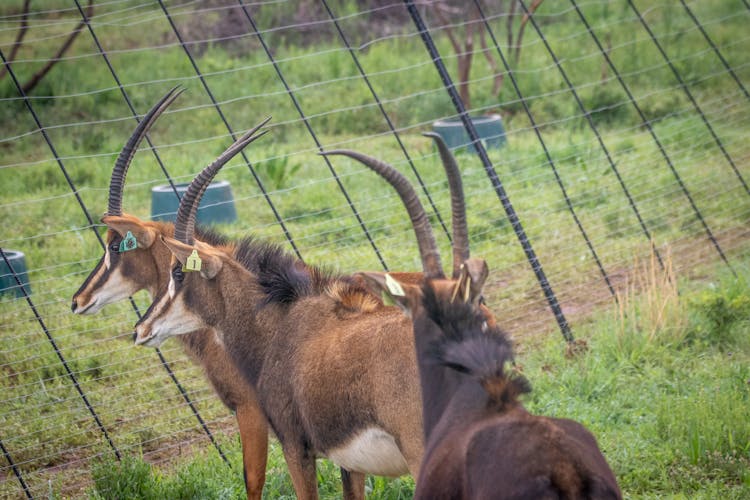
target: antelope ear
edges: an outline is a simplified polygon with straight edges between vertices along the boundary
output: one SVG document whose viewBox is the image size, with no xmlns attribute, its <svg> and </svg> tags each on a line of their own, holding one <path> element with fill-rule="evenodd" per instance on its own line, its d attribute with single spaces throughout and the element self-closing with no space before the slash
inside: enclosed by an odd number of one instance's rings
<svg viewBox="0 0 750 500">
<path fill-rule="evenodd" d="M 121 237 L 125 238 L 129 233 L 136 238 L 138 248 L 149 248 L 156 240 L 157 234 L 154 229 L 145 225 L 144 223 L 133 217 L 117 216 L 105 216 L 100 220 L 110 229 L 118 233 Z"/>
<path fill-rule="evenodd" d="M 201 269 L 201 276 L 206 279 L 213 279 L 219 272 L 223 266 L 223 262 L 221 258 L 215 255 L 209 254 L 205 254 L 201 253 L 203 261 Z"/>
<path fill-rule="evenodd" d="M 461 265 L 453 294 L 453 297 L 468 303 L 477 304 L 482 295 L 483 288 L 489 273 L 489 269 L 485 260 L 477 258 L 469 258 Z"/>
<path fill-rule="evenodd" d="M 373 294 L 380 297 L 386 305 L 390 305 L 394 304 L 401 308 L 406 314 L 410 316 L 419 302 L 419 297 L 421 293 L 420 288 L 416 286 L 400 282 L 388 273 L 380 272 L 361 272 L 354 275 L 363 280 L 365 284 Z"/>
<path fill-rule="evenodd" d="M 223 263 L 220 257 L 204 249 L 200 250 L 194 246 L 183 243 L 173 238 L 161 236 L 161 241 L 168 247 L 171 252 L 187 271 L 199 271 L 202 278 L 209 279 L 213 279 L 222 268 Z"/>
</svg>

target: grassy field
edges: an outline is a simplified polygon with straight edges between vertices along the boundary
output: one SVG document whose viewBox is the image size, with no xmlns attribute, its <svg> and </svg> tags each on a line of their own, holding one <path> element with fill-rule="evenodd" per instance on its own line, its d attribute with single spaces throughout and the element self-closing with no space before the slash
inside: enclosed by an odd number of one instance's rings
<svg viewBox="0 0 750 500">
<path fill-rule="evenodd" d="M 685 282 L 670 274 L 661 272 L 653 261 L 638 264 L 638 277 L 642 286 L 640 293 L 628 292 L 621 296 L 623 306 L 603 309 L 577 331 L 589 340 L 589 351 L 572 358 L 564 355 L 554 332 L 516 359 L 534 386 L 526 405 L 532 412 L 577 419 L 594 432 L 627 498 L 712 498 L 741 499 L 750 495 L 750 422 L 746 417 L 750 395 L 750 268 L 746 259 L 741 278 L 725 276 L 714 282 Z M 92 498 L 241 498 L 244 492 L 238 471 L 242 462 L 236 442 L 231 446 L 234 471 L 223 465 L 216 453 L 203 454 L 158 472 L 137 456 L 120 464 L 108 461 L 95 466 Z M 295 498 L 278 445 L 274 442 L 266 488 L 266 498 Z M 369 478 L 367 485 L 369 498 L 410 498 L 414 483 L 409 479 L 388 480 Z M 341 496 L 338 472 L 329 462 L 320 461 L 319 485 L 322 498 L 336 498 Z M 676 283 L 686 292 L 678 295 Z"/>
<path fill-rule="evenodd" d="M 747 406 L 748 220 L 750 197 L 630 9 L 624 3 L 590 2 L 582 7 L 596 33 L 611 44 L 610 55 L 664 148 L 661 152 L 573 11 L 549 1 L 538 11 L 538 21 L 591 116 L 658 249 L 673 264 L 681 294 L 641 278 L 634 261 L 650 262 L 650 246 L 609 162 L 536 33 L 529 25 L 516 75 L 546 147 L 580 221 L 628 313 L 624 320 L 612 308 L 612 298 L 571 214 L 543 148 L 507 77 L 499 98 L 491 96 L 491 69 L 476 53 L 471 84 L 474 112 L 499 111 L 503 117 L 508 145 L 489 154 L 576 335 L 588 340 L 592 351 L 574 360 L 563 359 L 561 339 L 531 270 L 479 160 L 468 152 L 458 152 L 466 192 L 472 253 L 488 259 L 492 272 L 487 288 L 488 303 L 519 342 L 521 362 L 536 387 L 527 404 L 534 411 L 580 419 L 595 432 L 629 496 L 747 496 L 750 443 L 744 410 Z M 125 459 L 122 466 L 91 464 L 112 455 L 27 302 L 5 295 L 0 298 L 0 437 L 38 495 L 82 497 L 94 481 L 100 495 L 159 497 L 231 497 L 241 494 L 238 447 L 231 417 L 175 342 L 165 344 L 163 354 L 233 461 L 233 471 L 222 464 L 151 349 L 133 349 L 130 336 L 136 317 L 129 303 L 109 307 L 97 316 L 79 317 L 69 313 L 70 298 L 99 258 L 101 248 L 72 189 L 7 75 L 0 82 L 0 246 L 25 252 L 36 310 Z M 271 135 L 248 148 L 248 157 L 305 260 L 346 271 L 383 268 L 264 52 L 252 36 L 226 43 L 211 41 L 190 45 L 209 86 L 234 130 L 246 130 L 268 114 L 273 115 Z M 98 6 L 93 28 L 139 114 L 176 83 L 188 89 L 150 135 L 168 173 L 175 181 L 186 182 L 232 140 L 159 8 L 132 1 Z M 96 223 L 104 210 L 112 162 L 135 123 L 88 31 L 82 33 L 67 55 L 32 94 L 31 102 L 79 198 Z M 416 177 L 336 35 L 312 39 L 288 18 L 290 5 L 264 6 L 257 20 L 322 147 L 354 148 L 391 162 L 416 184 Z M 435 120 L 456 113 L 417 35 L 407 23 L 399 36 L 376 37 L 363 28 L 365 15 L 342 18 L 342 26 L 358 45 L 357 54 L 443 220 L 450 224 L 448 187 L 431 143 L 420 135 Z M 646 17 L 742 176 L 749 178 L 748 101 L 678 3 L 649 8 Z M 351 160 L 334 159 L 332 164 L 389 268 L 409 270 L 420 266 L 409 223 L 393 191 Z M 219 175 L 232 183 L 239 220 L 221 229 L 233 236 L 252 233 L 291 247 L 247 166 L 237 158 Z M 689 4 L 742 82 L 750 82 L 746 30 L 748 11 L 737 1 Z M 66 2 L 39 2 L 48 12 L 33 18 L 27 41 L 12 67 L 22 82 L 40 67 L 79 20 Z M 149 218 L 150 189 L 166 180 L 151 151 L 140 150 L 129 173 L 123 208 L 137 216 Z M 217 36 L 201 30 L 224 19 L 221 8 L 196 15 L 188 7 L 171 6 L 178 28 L 195 41 Z M 665 158 L 670 161 L 740 278 L 718 277 L 728 273 Z M 292 495 L 280 453 L 274 448 L 267 496 Z M 371 480 L 372 498 L 410 496 L 412 481 Z M 1 457 L 0 497 L 19 495 L 18 483 Z M 664 295 L 668 317 L 650 318 L 649 289 Z M 321 492 L 337 496 L 336 469 L 323 463 Z M 451 72 L 456 60 L 440 28 L 432 31 Z M 22 1 L 0 5 L 0 14 L 10 27 Z M 0 45 L 6 57 L 16 31 L 0 30 Z M 451 245 L 433 214 L 438 241 L 446 257 Z M 339 15 L 358 12 L 353 2 L 332 3 Z M 495 16 L 491 24 L 504 36 L 504 17 Z M 146 295 L 134 297 L 141 312 L 149 305 Z"/>
</svg>

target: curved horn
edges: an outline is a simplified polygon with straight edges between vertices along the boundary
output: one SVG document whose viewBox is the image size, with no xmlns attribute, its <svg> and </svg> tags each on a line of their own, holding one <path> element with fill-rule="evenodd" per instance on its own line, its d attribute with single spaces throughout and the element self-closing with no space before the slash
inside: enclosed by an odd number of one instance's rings
<svg viewBox="0 0 750 500">
<path fill-rule="evenodd" d="M 245 147 L 252 142 L 266 134 L 269 130 L 264 130 L 256 135 L 253 135 L 272 118 L 269 116 L 241 137 L 228 148 L 213 162 L 202 170 L 194 179 L 188 187 L 180 202 L 175 223 L 174 237 L 179 241 L 191 245 L 195 244 L 193 236 L 197 211 L 202 196 L 217 173 L 225 164 Z"/>
<path fill-rule="evenodd" d="M 162 113 L 184 90 L 177 86 L 172 89 L 156 103 L 138 124 L 131 136 L 123 147 L 116 161 L 112 174 L 110 183 L 107 215 L 122 216 L 122 197 L 124 186 L 125 177 L 129 166 L 139 145 L 148 131 Z"/>
<path fill-rule="evenodd" d="M 451 198 L 452 217 L 453 247 L 453 279 L 457 279 L 460 273 L 461 266 L 470 256 L 470 251 L 464 195 L 460 171 L 455 158 L 441 136 L 434 132 L 426 132 L 421 135 L 433 138 L 438 148 L 448 181 Z"/>
<path fill-rule="evenodd" d="M 409 214 L 416 235 L 425 276 L 429 278 L 440 278 L 444 277 L 439 253 L 433 233 L 424 209 L 409 181 L 393 167 L 379 160 L 351 150 L 332 150 L 319 153 L 323 155 L 345 155 L 362 163 L 385 179 L 397 191 Z"/>
</svg>

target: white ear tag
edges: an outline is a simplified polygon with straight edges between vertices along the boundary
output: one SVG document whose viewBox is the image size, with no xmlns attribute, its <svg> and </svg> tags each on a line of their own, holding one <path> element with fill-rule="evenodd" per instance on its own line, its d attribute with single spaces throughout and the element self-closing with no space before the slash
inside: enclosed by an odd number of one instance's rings
<svg viewBox="0 0 750 500">
<path fill-rule="evenodd" d="M 119 252 L 125 252 L 131 250 L 137 249 L 137 241 L 133 234 L 129 231 L 127 231 L 125 236 L 121 242 L 119 248 Z"/>
<path fill-rule="evenodd" d="M 202 261 L 198 255 L 197 250 L 194 249 L 190 255 L 186 260 L 185 264 L 183 267 L 183 271 L 201 271 Z"/>
<path fill-rule="evenodd" d="M 403 289 L 399 283 L 393 278 L 389 274 L 385 273 L 385 283 L 387 288 L 391 295 L 396 296 L 405 296 Z"/>
</svg>

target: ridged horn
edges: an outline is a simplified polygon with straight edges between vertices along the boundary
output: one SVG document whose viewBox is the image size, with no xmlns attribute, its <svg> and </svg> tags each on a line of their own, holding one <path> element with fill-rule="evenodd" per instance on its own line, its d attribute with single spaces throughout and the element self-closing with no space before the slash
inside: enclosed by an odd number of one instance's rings
<svg viewBox="0 0 750 500">
<path fill-rule="evenodd" d="M 412 186 L 406 178 L 391 165 L 363 154 L 349 150 L 332 150 L 319 153 L 323 155 L 343 155 L 355 159 L 380 175 L 396 190 L 405 206 L 410 217 L 417 240 L 425 276 L 429 278 L 443 278 L 444 276 L 439 253 L 433 233 L 424 209 Z"/>
<path fill-rule="evenodd" d="M 210 183 L 221 168 L 245 147 L 252 142 L 266 134 L 269 130 L 264 130 L 256 135 L 256 132 L 270 120 L 269 116 L 241 137 L 228 148 L 215 160 L 197 175 L 188 187 L 180 202 L 176 218 L 174 237 L 179 241 L 190 245 L 194 245 L 194 232 L 197 210 L 202 197 Z"/>
<path fill-rule="evenodd" d="M 434 132 L 426 132 L 421 135 L 432 138 L 437 145 L 448 181 L 451 198 L 452 219 L 453 279 L 458 279 L 461 266 L 470 256 L 470 251 L 465 202 L 460 170 L 454 156 L 441 136 Z"/>
<path fill-rule="evenodd" d="M 121 151 L 117 159 L 112 173 L 109 190 L 109 197 L 107 214 L 118 216 L 122 215 L 122 198 L 125 179 L 130 164 L 140 144 L 148 131 L 162 113 L 184 90 L 176 86 L 169 91 L 156 103 L 139 123 Z"/>
</svg>

